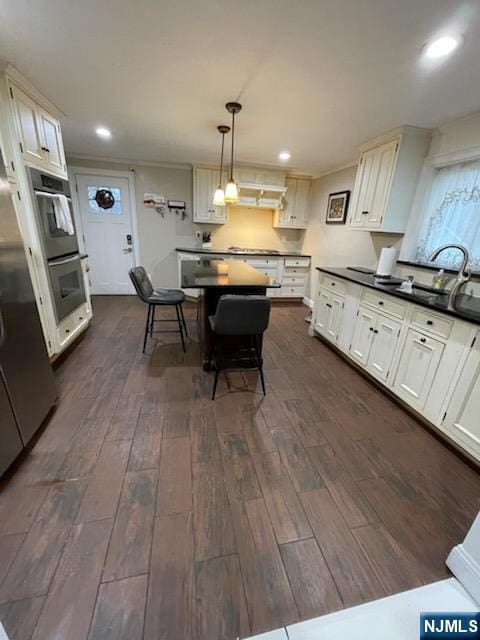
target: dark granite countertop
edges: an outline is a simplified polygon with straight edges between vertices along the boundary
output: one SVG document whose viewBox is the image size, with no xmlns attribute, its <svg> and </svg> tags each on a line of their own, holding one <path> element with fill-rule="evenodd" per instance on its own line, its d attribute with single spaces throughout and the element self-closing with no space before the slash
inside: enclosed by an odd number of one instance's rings
<svg viewBox="0 0 480 640">
<path fill-rule="evenodd" d="M 227 294 L 229 288 L 250 288 L 254 287 L 267 288 L 278 288 L 282 285 L 245 262 L 237 260 L 218 260 L 203 258 L 199 260 L 186 260 L 181 262 L 181 288 L 205 288 L 220 287 L 225 288 Z"/>
<path fill-rule="evenodd" d="M 311 255 L 305 254 L 301 252 L 291 251 L 278 251 L 280 252 L 272 251 L 271 253 L 267 251 L 239 251 L 219 250 L 212 248 L 192 247 L 177 247 L 176 251 L 181 252 L 199 254 L 222 255 L 229 255 L 250 256 L 255 257 L 259 256 L 274 257 L 304 257 L 311 258 Z"/>
<path fill-rule="evenodd" d="M 390 280 L 396 284 L 383 284 L 377 281 L 373 274 L 362 273 L 347 268 L 327 267 L 316 267 L 317 270 L 334 276 L 340 277 L 349 281 L 408 301 L 428 308 L 434 311 L 450 315 L 480 325 L 480 297 L 459 293 L 452 302 L 452 308 L 448 306 L 449 294 L 438 294 L 414 287 L 414 293 L 410 294 L 398 291 L 401 281 L 398 277 Z"/>
</svg>

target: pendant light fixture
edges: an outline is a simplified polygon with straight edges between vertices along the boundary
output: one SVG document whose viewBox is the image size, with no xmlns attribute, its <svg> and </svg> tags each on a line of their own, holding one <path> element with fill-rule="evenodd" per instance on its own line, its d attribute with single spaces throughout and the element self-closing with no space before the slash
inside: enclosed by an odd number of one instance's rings
<svg viewBox="0 0 480 640">
<path fill-rule="evenodd" d="M 225 135 L 230 131 L 230 127 L 225 125 L 220 125 L 216 128 L 222 136 L 221 155 L 220 169 L 219 176 L 219 181 L 218 186 L 215 192 L 213 200 L 213 205 L 218 206 L 225 206 L 225 195 L 224 190 L 222 186 L 223 168 L 224 145 L 224 141 Z"/>
<path fill-rule="evenodd" d="M 235 115 L 241 111 L 242 105 L 236 102 L 227 102 L 226 107 L 227 111 L 232 114 L 232 127 L 231 150 L 230 177 L 225 189 L 225 203 L 232 204 L 239 202 L 238 188 L 234 180 L 233 175 L 234 153 L 234 131 Z"/>
</svg>

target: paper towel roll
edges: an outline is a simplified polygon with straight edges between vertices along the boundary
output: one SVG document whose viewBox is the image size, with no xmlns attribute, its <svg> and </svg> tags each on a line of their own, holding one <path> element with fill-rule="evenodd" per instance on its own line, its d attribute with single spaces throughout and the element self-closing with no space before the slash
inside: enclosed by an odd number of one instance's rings
<svg viewBox="0 0 480 640">
<path fill-rule="evenodd" d="M 396 262 L 396 249 L 392 247 L 382 249 L 377 270 L 376 275 L 388 276 L 392 275 L 393 270 Z"/>
</svg>

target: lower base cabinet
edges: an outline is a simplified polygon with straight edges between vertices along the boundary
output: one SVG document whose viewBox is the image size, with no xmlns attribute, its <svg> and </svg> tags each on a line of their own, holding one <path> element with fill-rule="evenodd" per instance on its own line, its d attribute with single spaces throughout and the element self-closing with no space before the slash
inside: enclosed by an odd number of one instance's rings
<svg viewBox="0 0 480 640">
<path fill-rule="evenodd" d="M 350 350 L 350 355 L 376 377 L 383 381 L 387 380 L 390 374 L 390 368 L 394 357 L 401 328 L 401 324 L 388 317 L 373 311 L 361 305 L 358 314 Z"/>
<path fill-rule="evenodd" d="M 425 405 L 444 350 L 444 344 L 440 341 L 409 328 L 406 338 L 399 364 L 394 386 L 394 390 L 416 408 L 422 409 Z"/>
<path fill-rule="evenodd" d="M 314 328 L 333 342 L 337 342 L 341 323 L 344 300 L 343 296 L 334 293 L 320 286 L 317 298 L 314 320 Z"/>
<path fill-rule="evenodd" d="M 474 342 L 456 385 L 451 401 L 443 422 L 443 426 L 452 437 L 466 446 L 468 450 L 480 458 L 480 330 L 475 337 Z"/>
<path fill-rule="evenodd" d="M 318 293 L 316 297 L 310 333 L 320 334 L 417 412 L 424 417 L 455 444 L 474 459 L 480 462 L 480 329 L 468 321 L 453 318 L 408 301 L 400 300 L 330 275 L 320 274 Z"/>
</svg>

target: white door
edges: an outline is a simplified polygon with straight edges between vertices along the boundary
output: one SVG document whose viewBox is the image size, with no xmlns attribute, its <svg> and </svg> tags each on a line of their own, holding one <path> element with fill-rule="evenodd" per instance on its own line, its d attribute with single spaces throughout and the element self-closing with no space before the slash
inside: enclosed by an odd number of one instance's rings
<svg viewBox="0 0 480 640">
<path fill-rule="evenodd" d="M 480 331 L 477 335 L 459 379 L 445 417 L 444 424 L 455 437 L 463 442 L 480 456 Z"/>
<path fill-rule="evenodd" d="M 326 334 L 328 322 L 331 311 L 331 293 L 320 287 L 316 302 L 315 313 L 315 330 L 323 334 Z"/>
<path fill-rule="evenodd" d="M 135 265 L 129 183 L 128 178 L 96 175 L 77 174 L 76 180 L 81 217 L 86 249 L 89 256 L 91 289 L 93 294 L 131 294 L 135 293 L 128 274 L 129 269 Z M 114 197 L 113 207 L 105 209 L 98 205 L 95 197 L 99 189 L 109 189 Z"/>
<path fill-rule="evenodd" d="M 296 179 L 296 191 L 295 214 L 294 227 L 306 227 L 308 222 L 309 215 L 311 183 L 310 180 Z"/>
<path fill-rule="evenodd" d="M 412 405 L 419 408 L 423 408 L 428 397 L 445 345 L 439 341 L 424 335 L 412 329 L 409 329 L 400 361 L 395 383 L 395 390 Z"/>
<path fill-rule="evenodd" d="M 46 152 L 45 153 L 46 165 L 52 172 L 57 173 L 65 174 L 66 170 L 62 136 L 59 121 L 53 116 L 42 108 L 38 108 L 40 127 Z"/>
<path fill-rule="evenodd" d="M 330 312 L 327 323 L 326 332 L 327 337 L 333 342 L 337 341 L 339 331 L 341 322 L 343 306 L 343 297 L 332 294 L 330 300 Z"/>
<path fill-rule="evenodd" d="M 12 87 L 12 94 L 14 101 L 21 145 L 24 159 L 37 165 L 44 165 L 44 154 L 42 138 L 36 103 L 26 94 L 17 87 Z"/>
<path fill-rule="evenodd" d="M 389 376 L 390 368 L 396 348 L 401 327 L 400 323 L 394 321 L 381 315 L 378 315 L 374 331 L 374 335 L 370 352 L 368 363 L 368 370 L 379 379 L 385 382 Z"/>
<path fill-rule="evenodd" d="M 368 213 L 365 217 L 365 226 L 368 228 L 380 228 L 390 192 L 396 158 L 396 154 L 398 147 L 398 142 L 394 141 L 381 146 L 376 150 L 378 166 L 375 176 L 375 185 L 372 194 L 371 204 L 368 209 Z"/>
<path fill-rule="evenodd" d="M 360 307 L 355 323 L 355 327 L 352 342 L 350 349 L 350 353 L 354 359 L 364 366 L 367 365 L 373 337 L 373 333 L 376 322 L 376 314 L 363 307 Z"/>
<path fill-rule="evenodd" d="M 285 183 L 287 190 L 284 197 L 283 202 L 283 209 L 280 214 L 281 218 L 281 224 L 288 226 L 294 224 L 294 218 L 296 207 L 296 200 L 297 180 L 292 178 L 286 178 Z"/>
<path fill-rule="evenodd" d="M 363 154 L 357 174 L 352 205 L 352 214 L 348 224 L 353 227 L 365 227 L 365 218 L 368 214 L 373 195 L 373 190 L 376 179 L 378 164 L 378 159 L 376 155 L 376 148 Z"/>
</svg>

